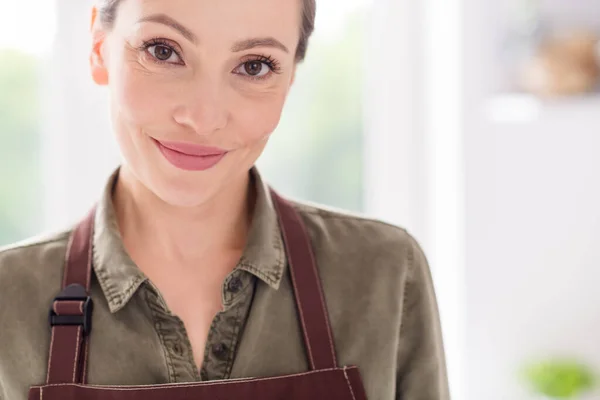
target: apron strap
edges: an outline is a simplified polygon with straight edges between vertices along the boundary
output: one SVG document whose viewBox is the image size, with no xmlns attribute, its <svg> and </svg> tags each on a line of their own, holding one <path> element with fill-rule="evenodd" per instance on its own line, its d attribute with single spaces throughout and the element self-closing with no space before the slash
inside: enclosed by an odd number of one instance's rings
<svg viewBox="0 0 600 400">
<path fill-rule="evenodd" d="M 320 279 L 310 241 L 305 225 L 299 214 L 290 202 L 284 199 L 271 189 L 271 193 L 279 218 L 288 259 L 298 312 L 303 330 L 307 356 L 311 370 L 337 368 L 337 363 L 329 319 Z"/>
<path fill-rule="evenodd" d="M 95 209 L 92 209 L 88 215 L 75 229 L 71 235 L 68 245 L 61 293 L 53 300 L 49 315 L 49 321 L 52 331 L 47 373 L 47 384 L 74 383 L 87 383 L 87 359 L 89 342 L 88 337 L 91 331 L 93 304 L 90 295 L 93 229 Z"/>
</svg>

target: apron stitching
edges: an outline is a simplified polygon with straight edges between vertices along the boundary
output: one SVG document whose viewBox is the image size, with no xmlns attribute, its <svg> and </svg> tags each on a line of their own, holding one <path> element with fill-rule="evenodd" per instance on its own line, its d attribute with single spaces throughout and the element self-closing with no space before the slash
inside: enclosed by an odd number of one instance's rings
<svg viewBox="0 0 600 400">
<path fill-rule="evenodd" d="M 314 361 L 312 352 L 311 343 L 307 335 L 307 327 L 304 316 L 303 311 L 303 307 L 298 307 L 299 312 L 301 320 L 303 327 L 303 334 L 307 348 L 308 355 L 310 360 L 311 369 L 316 369 Z M 298 292 L 296 282 L 292 271 L 291 276 L 292 283 L 297 294 Z M 299 295 L 298 297 L 298 303 L 303 303 Z"/>
<path fill-rule="evenodd" d="M 350 391 L 351 396 L 353 400 L 356 400 L 351 384 L 347 373 L 347 367 L 344 367 L 343 370 L 344 375 Z"/>
<path fill-rule="evenodd" d="M 303 236 L 306 242 L 312 262 L 312 265 L 315 276 L 315 280 L 317 281 L 318 290 L 321 302 L 321 305 L 324 313 L 328 336 L 332 358 L 332 365 L 336 368 L 337 364 L 332 336 L 330 324 L 327 310 L 325 304 L 323 290 L 321 284 L 319 275 L 316 267 L 316 263 L 312 249 L 311 245 L 308 241 L 308 234 L 306 231 L 304 224 L 300 223 L 301 228 L 305 234 L 301 236 Z"/>
<path fill-rule="evenodd" d="M 51 341 L 50 348 L 50 352 L 48 364 L 47 375 L 47 380 L 46 378 L 47 383 L 50 383 L 50 368 L 52 364 L 52 355 L 54 351 L 53 346 L 54 348 L 55 333 L 55 329 L 58 329 L 53 327 L 52 330 Z"/>
<path fill-rule="evenodd" d="M 85 343 L 85 349 L 83 365 L 83 372 L 82 383 L 87 383 L 87 363 L 89 348 L 89 341 L 88 339 Z"/>
<path fill-rule="evenodd" d="M 44 388 L 40 387 L 40 400 L 43 400 L 43 389 Z"/>
<path fill-rule="evenodd" d="M 75 383 L 76 372 L 77 366 L 77 362 L 79 354 L 80 341 L 81 327 L 77 327 L 77 338 L 75 352 L 75 358 L 73 368 L 73 383 Z"/>
<path fill-rule="evenodd" d="M 83 351 L 83 364 L 82 368 L 83 368 L 81 379 L 81 381 L 84 385 L 86 382 L 86 371 L 87 363 L 88 349 L 88 345 L 89 341 L 86 340 L 84 335 L 84 337 L 82 341 L 82 347 L 78 346 L 79 349 L 80 347 Z M 79 308 L 81 313 L 84 314 L 83 306 L 84 302 L 80 302 L 80 304 Z M 80 363 L 79 364 L 81 367 Z"/>
<path fill-rule="evenodd" d="M 291 260 L 288 260 L 288 264 L 290 265 L 290 273 L 291 279 L 294 289 L 297 301 L 299 304 L 298 308 L 303 328 L 303 333 L 305 341 L 307 347 L 307 351 L 312 371 L 315 370 L 315 366 L 313 358 L 312 351 L 309 338 L 307 336 L 307 327 L 302 310 L 303 308 L 301 305 L 302 301 L 297 288 L 294 276 L 292 269 Z M 280 229 L 284 237 L 284 243 L 286 243 L 286 248 L 289 242 L 287 236 L 285 229 Z M 277 209 L 277 210 L 281 210 L 276 200 L 274 203 Z"/>
<path fill-rule="evenodd" d="M 339 371 L 339 368 L 330 368 L 289 375 L 263 378 L 243 378 L 218 381 L 213 383 L 203 382 L 198 382 L 194 384 L 185 384 L 177 383 L 154 385 L 133 385 L 129 388 L 125 388 L 116 386 L 100 386 L 75 384 L 74 386 L 98 390 L 103 390 L 105 389 L 123 391 L 140 390 L 154 390 L 165 389 L 170 387 L 175 388 L 204 387 L 222 385 L 228 384 L 228 385 L 270 381 L 283 379 L 296 378 L 319 373 Z M 45 387 L 70 386 L 74 384 L 62 383 L 60 384 L 55 384 L 45 385 Z M 355 367 L 350 368 L 354 369 Z"/>
</svg>

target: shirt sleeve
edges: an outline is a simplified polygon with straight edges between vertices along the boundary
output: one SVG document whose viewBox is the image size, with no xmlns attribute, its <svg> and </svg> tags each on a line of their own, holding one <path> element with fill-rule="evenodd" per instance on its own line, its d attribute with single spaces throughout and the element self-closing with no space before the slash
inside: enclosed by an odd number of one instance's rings
<svg viewBox="0 0 600 400">
<path fill-rule="evenodd" d="M 428 262 L 419 244 L 411 237 L 411 246 L 407 254 L 408 260 L 408 270 L 403 293 L 403 307 L 398 352 L 396 400 L 449 400 L 450 398 L 438 307 Z"/>
</svg>

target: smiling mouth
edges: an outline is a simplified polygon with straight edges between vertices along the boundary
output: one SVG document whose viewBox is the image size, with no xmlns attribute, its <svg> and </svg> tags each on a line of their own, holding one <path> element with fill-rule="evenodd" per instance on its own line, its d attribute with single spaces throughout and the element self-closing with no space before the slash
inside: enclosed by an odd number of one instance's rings
<svg viewBox="0 0 600 400">
<path fill-rule="evenodd" d="M 228 151 L 219 148 L 203 146 L 190 143 L 159 141 L 153 138 L 153 141 L 167 161 L 177 168 L 188 171 L 201 171 L 209 169 L 213 167 L 217 164 L 227 155 Z"/>
</svg>

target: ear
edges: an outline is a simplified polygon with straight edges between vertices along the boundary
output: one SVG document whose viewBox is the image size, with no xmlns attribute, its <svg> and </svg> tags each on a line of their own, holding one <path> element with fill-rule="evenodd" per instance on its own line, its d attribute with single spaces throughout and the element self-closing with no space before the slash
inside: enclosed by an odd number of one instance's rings
<svg viewBox="0 0 600 400">
<path fill-rule="evenodd" d="M 91 21 L 92 47 L 89 60 L 90 64 L 92 78 L 96 84 L 103 86 L 108 84 L 108 71 L 103 53 L 104 44 L 105 44 L 106 33 L 97 18 L 98 11 L 95 5 L 92 10 Z"/>
</svg>

